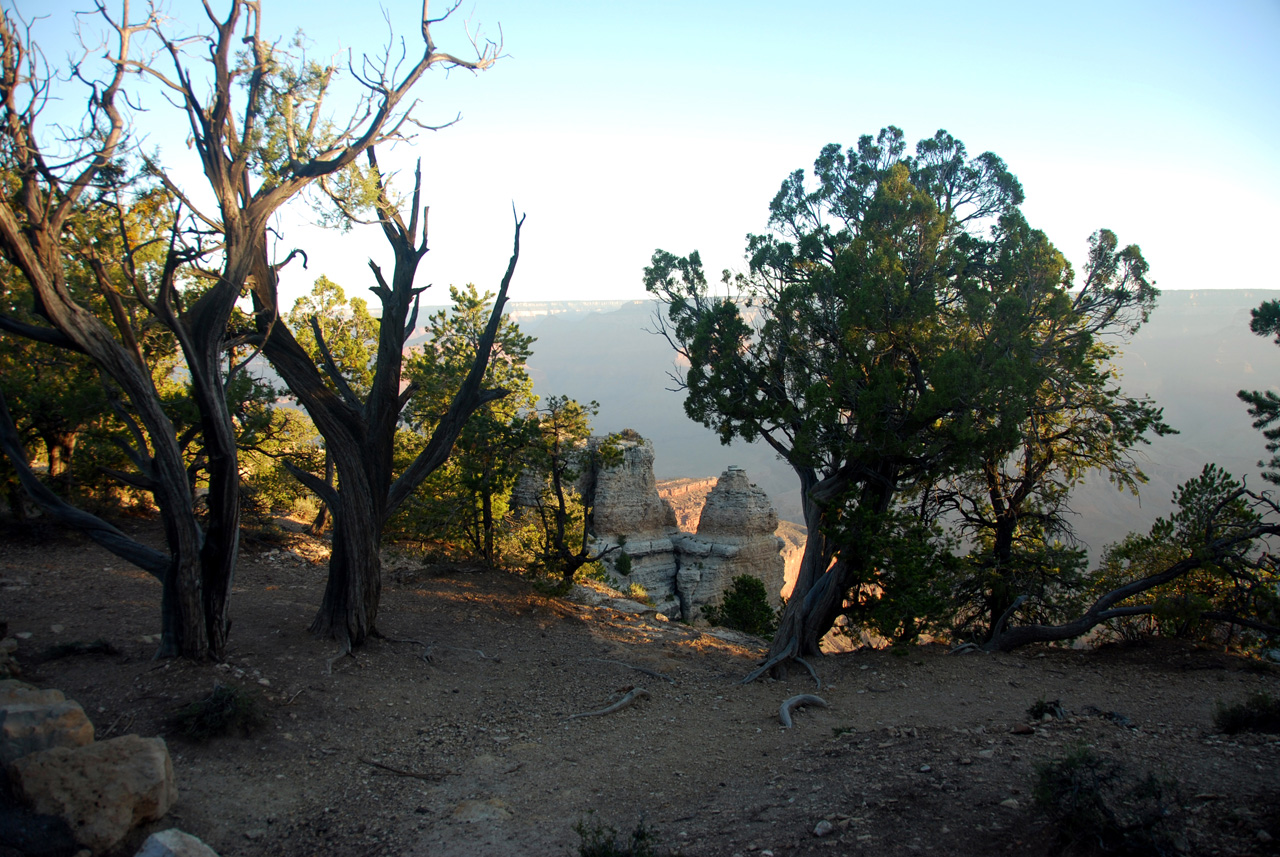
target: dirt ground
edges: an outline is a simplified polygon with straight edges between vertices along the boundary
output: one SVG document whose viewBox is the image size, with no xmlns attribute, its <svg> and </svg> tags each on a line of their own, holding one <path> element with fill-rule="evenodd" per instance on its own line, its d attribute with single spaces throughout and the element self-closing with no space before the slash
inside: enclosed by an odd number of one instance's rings
<svg viewBox="0 0 1280 857">
<path fill-rule="evenodd" d="M 867 650 L 819 659 L 820 691 L 808 675 L 739 685 L 764 651 L 761 641 L 717 638 L 707 630 L 540 594 L 515 574 L 436 566 L 389 552 L 379 626 L 387 637 L 329 665 L 338 647 L 306 634 L 325 582 L 325 544 L 296 535 L 282 545 L 247 542 L 236 582 L 230 651 L 224 665 L 152 660 L 160 592 L 155 580 L 75 536 L 46 534 L 0 541 L 0 617 L 21 640 L 17 656 L 28 682 L 61 689 L 89 712 L 100 739 L 128 732 L 167 737 L 181 797 L 168 818 L 131 836 L 118 853 L 131 855 L 147 832 L 177 826 L 200 837 L 225 857 L 328 855 L 577 855 L 576 822 L 631 832 L 642 819 L 661 851 L 689 855 L 945 855 L 1046 854 L 1061 850 L 1054 829 L 1032 800 L 1037 764 L 1087 744 L 1140 773 L 1177 781 L 1173 842 L 1183 854 L 1280 854 L 1280 735 L 1214 735 L 1214 707 L 1262 690 L 1280 694 L 1280 671 L 1246 659 L 1169 643 L 1104 647 L 1090 652 L 1038 648 L 1009 655 L 953 655 L 927 646 L 903 656 Z M 270 720 L 256 735 L 193 743 L 169 733 L 168 717 L 221 682 L 255 690 Z M 791 730 L 777 721 L 780 702 L 800 693 L 818 693 L 829 706 L 798 709 Z M 51 657 L 54 645 L 102 638 L 119 652 Z M 635 686 L 649 697 L 608 716 L 570 718 L 609 705 Z M 1066 716 L 1031 723 L 1028 707 L 1056 699 Z"/>
</svg>

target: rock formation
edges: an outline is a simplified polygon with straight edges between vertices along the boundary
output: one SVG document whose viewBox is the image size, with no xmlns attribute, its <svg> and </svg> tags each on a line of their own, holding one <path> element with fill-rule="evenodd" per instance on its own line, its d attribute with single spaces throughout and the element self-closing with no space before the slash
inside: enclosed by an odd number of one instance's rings
<svg viewBox="0 0 1280 857">
<path fill-rule="evenodd" d="M 774 607 L 781 603 L 781 592 L 788 581 L 782 549 L 789 544 L 775 534 L 780 522 L 767 495 L 750 481 L 743 469 L 732 466 L 718 478 L 688 479 L 666 481 L 660 490 L 654 478 L 654 448 L 650 441 L 624 435 L 618 446 L 622 458 L 615 465 L 596 471 L 586 468 L 575 486 L 581 495 L 592 499 L 593 552 L 609 551 L 602 563 L 621 589 L 638 598 L 646 596 L 658 612 L 672 618 L 695 619 L 706 604 L 719 602 L 734 577 L 747 573 L 762 580 Z M 512 494 L 515 505 L 533 505 L 539 489 L 536 478 L 526 473 Z M 604 439 L 595 437 L 588 444 L 597 445 Z"/>
<path fill-rule="evenodd" d="M 773 607 L 780 606 L 780 592 L 784 584 L 785 565 L 781 553 L 784 541 L 775 535 L 778 524 L 777 514 L 765 493 L 751 482 L 743 469 L 731 466 L 721 476 L 707 497 L 701 513 L 696 534 L 683 534 L 679 540 L 680 566 L 677 577 L 683 615 L 687 618 L 693 617 L 701 606 L 711 603 L 719 603 L 734 578 L 740 575 L 754 576 L 763 581 Z"/>
<path fill-rule="evenodd" d="M 673 510 L 658 494 L 653 473 L 654 450 L 651 441 L 621 443 L 622 460 L 618 465 L 603 470 L 595 476 L 593 530 L 600 547 L 620 546 L 604 561 L 611 573 L 618 578 L 624 589 L 636 584 L 642 587 L 659 612 L 669 615 L 681 615 L 681 602 L 676 591 L 677 559 L 673 539 L 678 533 Z"/>
<path fill-rule="evenodd" d="M 702 606 L 719 601 L 734 577 L 745 573 L 763 580 L 774 606 L 779 605 L 785 566 L 780 551 L 784 543 L 773 534 L 778 525 L 777 515 L 766 494 L 750 482 L 744 470 L 732 466 L 718 479 L 681 480 L 666 484 L 660 494 L 653 476 L 653 448 L 649 441 L 623 445 L 623 462 L 598 474 L 595 499 L 594 532 L 602 547 L 620 546 L 604 563 L 623 588 L 639 584 L 660 613 L 689 620 L 697 617 Z M 672 500 L 682 509 L 679 516 L 672 507 Z"/>
</svg>

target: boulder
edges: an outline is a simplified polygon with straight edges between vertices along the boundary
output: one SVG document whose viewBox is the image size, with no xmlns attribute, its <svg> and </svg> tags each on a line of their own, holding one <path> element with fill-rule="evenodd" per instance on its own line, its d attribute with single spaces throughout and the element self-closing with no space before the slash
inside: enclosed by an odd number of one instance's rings
<svg viewBox="0 0 1280 857">
<path fill-rule="evenodd" d="M 40 689 L 30 684 L 14 679 L 0 680 L 0 709 L 12 704 L 40 704 L 61 702 L 65 700 L 64 694 L 56 689 Z"/>
<path fill-rule="evenodd" d="M 174 827 L 149 836 L 134 857 L 218 857 L 217 853 L 200 839 Z"/>
<path fill-rule="evenodd" d="M 767 495 L 752 483 L 741 468 L 731 466 L 721 476 L 706 498 L 696 534 L 683 534 L 675 541 L 680 565 L 676 583 L 684 619 L 695 619 L 701 607 L 721 601 L 725 591 L 737 576 L 750 575 L 763 581 L 771 607 L 780 606 L 786 567 L 781 551 L 785 543 L 775 533 L 779 525 L 776 513 Z"/>
<path fill-rule="evenodd" d="M 127 735 L 105 741 L 74 748 L 59 747 L 21 757 L 9 766 L 10 778 L 16 795 L 37 813 L 61 817 L 68 823 L 77 842 L 96 853 L 114 846 L 136 825 L 163 817 L 175 801 L 177 793 L 171 759 L 163 739 Z"/>
<path fill-rule="evenodd" d="M 11 702 L 0 704 L 0 764 L 6 765 L 29 754 L 56 748 L 76 748 L 89 744 L 94 739 L 94 727 L 79 704 L 74 701 L 56 698 L 63 696 L 59 691 L 41 691 L 10 687 L 8 693 L 15 698 L 23 696 L 36 701 L 28 702 Z"/>
</svg>

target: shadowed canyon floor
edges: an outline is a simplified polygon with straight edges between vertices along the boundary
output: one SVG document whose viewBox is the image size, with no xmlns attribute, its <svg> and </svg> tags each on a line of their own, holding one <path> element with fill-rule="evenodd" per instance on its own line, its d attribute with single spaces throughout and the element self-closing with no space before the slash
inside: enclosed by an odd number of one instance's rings
<svg viewBox="0 0 1280 857">
<path fill-rule="evenodd" d="M 221 665 L 153 661 L 145 636 L 158 633 L 159 586 L 151 578 L 74 536 L 0 541 L 0 619 L 25 636 L 17 655 L 28 681 L 61 689 L 85 706 L 101 738 L 128 732 L 165 736 L 169 715 L 222 681 L 257 691 L 270 720 L 257 735 L 194 744 L 168 734 L 180 795 L 173 813 L 150 830 L 176 825 L 204 839 L 222 855 L 565 855 L 578 853 L 574 823 L 586 819 L 630 832 L 642 816 L 661 848 L 689 855 L 968 855 L 1052 853 L 1055 833 L 1031 800 L 1036 764 L 1087 744 L 1131 767 L 1179 782 L 1178 844 L 1189 854 L 1271 854 L 1280 839 L 1280 735 L 1214 735 L 1214 707 L 1262 690 L 1280 694 L 1280 672 L 1240 658 L 1173 644 L 1113 646 L 1089 653 L 1044 648 L 1007 655 L 952 656 L 929 646 L 899 656 L 874 650 L 824 658 L 816 664 L 829 707 L 800 709 L 793 729 L 780 728 L 777 707 L 791 695 L 816 692 L 809 676 L 738 685 L 763 652 L 759 641 L 714 637 L 707 630 L 540 595 L 517 576 L 387 556 L 380 639 L 327 667 L 338 648 L 305 633 L 324 584 L 325 543 L 295 535 L 282 545 L 247 544 L 237 581 L 229 659 Z M 50 658 L 54 644 L 104 638 L 119 652 Z M 569 718 L 604 707 L 637 686 L 650 696 L 608 716 Z M 1030 705 L 1058 699 L 1068 715 L 1027 726 Z M 135 832 L 120 853 L 132 854 L 146 829 Z"/>
</svg>

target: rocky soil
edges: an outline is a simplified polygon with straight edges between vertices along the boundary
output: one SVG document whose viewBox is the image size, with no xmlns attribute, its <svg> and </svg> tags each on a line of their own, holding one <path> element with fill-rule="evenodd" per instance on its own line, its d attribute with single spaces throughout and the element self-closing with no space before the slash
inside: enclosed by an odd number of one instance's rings
<svg viewBox="0 0 1280 857">
<path fill-rule="evenodd" d="M 1215 735 L 1214 707 L 1261 690 L 1280 695 L 1280 673 L 1254 661 L 1169 643 L 1104 647 L 1090 652 L 1038 648 L 1009 655 L 950 655 L 934 646 L 899 655 L 867 650 L 820 659 L 821 691 L 806 674 L 744 686 L 737 682 L 762 656 L 763 642 L 600 605 L 543 596 L 517 575 L 430 564 L 389 552 L 380 626 L 384 636 L 349 658 L 305 632 L 323 591 L 325 543 L 295 535 L 280 543 L 247 542 L 235 591 L 231 649 L 223 665 L 153 660 L 160 586 L 149 577 L 74 536 L 0 539 L 0 617 L 21 640 L 16 656 L 29 682 L 62 689 L 90 712 L 100 738 L 126 733 L 167 736 L 180 794 L 170 817 L 135 834 L 119 852 L 130 855 L 147 832 L 175 825 L 204 839 L 224 857 L 267 855 L 576 855 L 578 822 L 630 831 L 642 820 L 661 850 L 688 855 L 948 855 L 1060 853 L 1056 830 L 1031 800 L 1037 765 L 1086 745 L 1125 764 L 1135 777 L 1150 772 L 1177 784 L 1166 825 L 1182 854 L 1280 854 L 1280 735 Z M 209 693 L 217 682 L 255 691 L 269 719 L 257 734 L 192 743 L 170 733 L 169 718 L 180 707 Z M 818 692 L 829 706 L 800 709 L 790 730 L 778 724 L 779 703 L 795 694 Z M 639 686 L 649 697 L 608 716 L 571 717 L 603 708 Z M 63 654 L 55 645 L 108 641 L 116 653 Z M 1028 708 L 1054 700 L 1064 716 L 1032 721 Z"/>
</svg>

